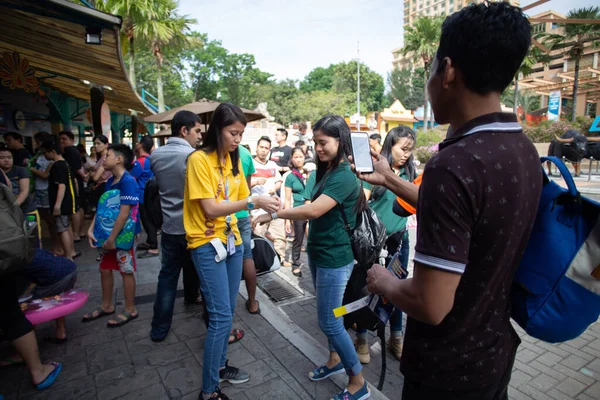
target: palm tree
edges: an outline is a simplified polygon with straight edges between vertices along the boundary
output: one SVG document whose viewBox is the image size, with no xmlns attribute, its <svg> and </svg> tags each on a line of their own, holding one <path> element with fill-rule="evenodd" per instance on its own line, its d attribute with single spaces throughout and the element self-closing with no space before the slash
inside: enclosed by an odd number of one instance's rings
<svg viewBox="0 0 600 400">
<path fill-rule="evenodd" d="M 538 63 L 542 63 L 544 66 L 548 64 L 551 59 L 550 55 L 545 52 L 538 47 L 534 45 L 532 45 L 517 72 L 514 79 L 515 85 L 513 104 L 513 109 L 516 115 L 519 104 L 519 91 L 518 80 L 526 77 L 530 75 L 533 71 L 533 66 Z"/>
<path fill-rule="evenodd" d="M 441 34 L 441 27 L 445 17 L 424 17 L 416 19 L 413 26 L 407 26 L 404 36 L 404 46 L 402 50 L 403 55 L 405 56 L 411 53 L 415 63 L 422 63 L 424 67 L 424 78 L 426 83 L 429 78 L 431 64 L 435 56 L 438 47 Z M 424 93 L 425 110 L 424 121 L 424 130 L 427 131 L 430 111 L 429 110 L 429 102 L 427 90 L 425 88 Z"/>
<path fill-rule="evenodd" d="M 154 0 L 98 0 L 95 5 L 97 9 L 112 14 L 119 15 L 123 20 L 120 33 L 121 37 L 121 50 L 123 54 L 128 54 L 129 62 L 129 78 L 134 90 L 136 89 L 135 58 L 135 40 L 138 35 L 139 26 L 146 23 L 152 18 L 153 10 Z"/>
<path fill-rule="evenodd" d="M 580 61 L 584 54 L 584 47 L 587 42 L 592 42 L 592 46 L 597 46 L 600 39 L 600 24 L 581 24 L 565 22 L 557 24 L 563 29 L 564 34 L 550 34 L 544 35 L 544 42 L 552 50 L 560 50 L 570 59 L 575 61 L 573 89 L 572 121 L 574 122 L 576 118 L 577 97 L 578 93 L 579 75 Z M 583 8 L 570 11 L 567 15 L 567 19 L 583 19 L 600 20 L 600 7 L 595 7 Z"/>
<path fill-rule="evenodd" d="M 149 46 L 155 58 L 157 67 L 157 88 L 158 108 L 160 113 L 165 110 L 163 86 L 162 73 L 162 68 L 164 61 L 164 54 L 162 48 L 166 46 L 170 48 L 183 48 L 193 45 L 201 45 L 201 42 L 195 37 L 189 35 L 191 25 L 196 23 L 196 20 L 183 16 L 177 15 L 176 10 L 179 3 L 175 0 L 153 0 L 153 4 L 151 18 L 136 26 L 136 33 L 142 36 Z"/>
</svg>

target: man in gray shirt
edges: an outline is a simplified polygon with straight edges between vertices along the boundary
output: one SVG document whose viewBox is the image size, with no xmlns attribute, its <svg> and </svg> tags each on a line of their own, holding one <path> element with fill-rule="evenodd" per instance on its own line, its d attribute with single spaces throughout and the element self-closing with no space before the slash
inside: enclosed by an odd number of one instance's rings
<svg viewBox="0 0 600 400">
<path fill-rule="evenodd" d="M 158 183 L 163 219 L 161 241 L 162 263 L 159 275 L 152 322 L 151 339 L 157 343 L 165 339 L 171 326 L 177 286 L 181 269 L 183 269 L 184 281 L 185 302 L 195 304 L 198 299 L 199 280 L 190 254 L 187 248 L 187 244 L 183 222 L 183 204 L 186 164 L 188 155 L 194 151 L 201 137 L 201 121 L 197 114 L 187 111 L 181 111 L 175 114 L 171 123 L 172 135 L 164 146 L 157 148 L 150 156 L 151 168 Z"/>
</svg>

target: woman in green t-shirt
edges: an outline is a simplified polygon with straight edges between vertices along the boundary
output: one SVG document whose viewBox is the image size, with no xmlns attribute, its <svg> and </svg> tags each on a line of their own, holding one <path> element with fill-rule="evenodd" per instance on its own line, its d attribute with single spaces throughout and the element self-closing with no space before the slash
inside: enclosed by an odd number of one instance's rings
<svg viewBox="0 0 600 400">
<path fill-rule="evenodd" d="M 305 204 L 305 191 L 307 175 L 304 169 L 305 157 L 304 151 L 301 147 L 297 147 L 292 150 L 289 164 L 290 172 L 287 176 L 284 183 L 285 187 L 285 209 L 301 206 Z M 301 250 L 305 234 L 307 222 L 306 220 L 293 221 L 294 240 L 292 246 L 292 272 L 294 276 L 302 277 L 300 258 Z M 285 225 L 286 227 L 286 233 L 290 234 L 292 231 L 292 221 L 287 220 Z"/>
<path fill-rule="evenodd" d="M 342 318 L 334 318 L 333 309 L 341 306 L 345 289 L 354 265 L 354 258 L 349 235 L 345 228 L 340 207 L 344 209 L 350 228 L 354 229 L 356 222 L 356 215 L 364 209 L 366 202 L 360 183 L 351 170 L 346 156 L 351 153 L 350 140 L 350 128 L 341 116 L 327 116 L 318 121 L 313 128 L 313 137 L 318 158 L 316 171 L 311 174 L 307 182 L 305 197 L 312 203 L 270 214 L 259 215 L 253 222 L 253 226 L 279 218 L 297 221 L 311 220 L 309 231 L 307 250 L 309 258 L 309 264 L 316 292 L 319 327 L 328 338 L 330 354 L 327 362 L 309 373 L 309 379 L 316 381 L 322 380 L 332 375 L 345 372 L 349 375 L 349 383 L 346 389 L 332 398 L 336 400 L 346 400 L 367 399 L 370 395 L 362 373 L 362 367 L 351 339 L 344 327 Z"/>
<path fill-rule="evenodd" d="M 381 186 L 373 186 L 366 182 L 364 186 L 365 196 L 369 201 L 369 205 L 384 223 L 387 235 L 386 246 L 388 253 L 386 265 L 391 261 L 391 257 L 400 250 L 400 262 L 406 268 L 408 263 L 409 253 L 409 237 L 406 228 L 407 218 L 396 215 L 393 211 L 393 205 L 396 201 L 396 195 L 389 190 Z M 388 160 L 391 169 L 400 177 L 410 182 L 414 181 L 417 175 L 412 154 L 416 140 L 414 131 L 406 126 L 399 126 L 389 131 L 386 137 L 380 154 Z M 402 351 L 402 312 L 397 308 L 390 317 L 391 336 L 388 347 L 399 361 Z M 367 330 L 359 325 L 357 329 L 357 339 L 355 343 L 360 362 L 366 364 L 370 362 L 369 345 L 367 339 Z"/>
</svg>

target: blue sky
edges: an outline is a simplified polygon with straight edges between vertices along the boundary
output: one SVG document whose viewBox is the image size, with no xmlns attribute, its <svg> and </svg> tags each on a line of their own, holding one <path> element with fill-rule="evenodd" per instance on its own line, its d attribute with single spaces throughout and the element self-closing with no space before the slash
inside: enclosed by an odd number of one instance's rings
<svg viewBox="0 0 600 400">
<path fill-rule="evenodd" d="M 259 68 L 274 75 L 276 79 L 291 78 L 301 80 L 314 68 L 357 58 L 357 41 L 360 41 L 360 58 L 371 68 L 385 77 L 391 68 L 391 50 L 401 45 L 403 32 L 403 0 L 202 0 L 180 0 L 180 12 L 199 20 L 195 29 L 223 42 L 223 46 L 232 52 L 254 54 Z M 529 11 L 534 14 L 550 9 L 565 14 L 571 9 L 598 5 L 597 0 L 552 0 Z M 535 0 L 523 0 L 522 5 L 531 3 Z"/>
</svg>

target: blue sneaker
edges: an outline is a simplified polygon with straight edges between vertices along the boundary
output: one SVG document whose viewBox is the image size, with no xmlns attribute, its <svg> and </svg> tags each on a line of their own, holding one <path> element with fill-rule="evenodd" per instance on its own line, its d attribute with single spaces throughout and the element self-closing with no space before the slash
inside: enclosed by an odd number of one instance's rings
<svg viewBox="0 0 600 400">
<path fill-rule="evenodd" d="M 329 400 L 364 400 L 370 398 L 370 392 L 368 389 L 368 384 L 365 380 L 363 387 L 355 393 L 351 394 L 346 388 L 341 392 L 337 394 Z"/>
<path fill-rule="evenodd" d="M 337 364 L 337 365 L 330 369 L 325 364 L 320 367 L 316 368 L 308 374 L 309 379 L 313 381 L 319 381 L 327 378 L 331 376 L 336 374 L 340 374 L 345 372 L 344 368 L 341 362 Z"/>
</svg>

